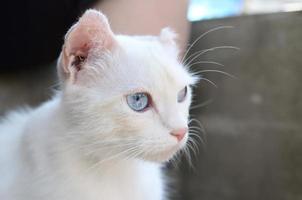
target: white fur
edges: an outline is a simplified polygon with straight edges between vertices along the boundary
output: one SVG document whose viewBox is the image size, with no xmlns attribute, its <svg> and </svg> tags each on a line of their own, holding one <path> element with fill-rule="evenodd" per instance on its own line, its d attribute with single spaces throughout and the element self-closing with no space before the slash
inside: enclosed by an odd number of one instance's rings
<svg viewBox="0 0 302 200">
<path fill-rule="evenodd" d="M 62 92 L 58 93 L 53 99 L 33 110 L 11 113 L 0 125 L 0 199 L 11 200 L 122 200 L 166 200 L 165 182 L 160 169 L 162 164 L 169 159 L 186 144 L 187 138 L 179 142 L 169 133 L 173 130 L 187 126 L 191 96 L 191 90 L 189 89 L 187 99 L 182 103 L 177 103 L 177 95 L 180 90 L 196 81 L 177 60 L 177 49 L 174 44 L 168 45 L 167 32 L 163 42 L 160 37 L 128 36 L 115 36 L 117 46 L 108 53 L 96 51 L 89 56 L 83 70 L 78 72 L 76 82 L 63 80 Z M 125 95 L 138 91 L 148 92 L 152 96 L 154 107 L 142 113 L 135 112 L 129 108 L 125 99 Z"/>
</svg>

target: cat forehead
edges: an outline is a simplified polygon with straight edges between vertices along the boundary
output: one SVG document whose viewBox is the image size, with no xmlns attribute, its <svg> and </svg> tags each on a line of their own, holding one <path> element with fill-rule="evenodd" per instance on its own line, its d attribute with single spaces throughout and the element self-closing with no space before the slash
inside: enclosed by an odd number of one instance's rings
<svg viewBox="0 0 302 200">
<path fill-rule="evenodd" d="M 117 38 L 121 48 L 118 60 L 117 67 L 119 69 L 114 71 L 119 77 L 119 82 L 124 84 L 124 90 L 132 90 L 136 88 L 145 88 L 157 90 L 164 87 L 170 87 L 170 89 L 176 88 L 178 89 L 190 84 L 193 84 L 194 80 L 184 67 L 179 62 L 176 55 L 168 49 L 155 37 L 150 36 L 134 37 L 121 36 Z"/>
</svg>

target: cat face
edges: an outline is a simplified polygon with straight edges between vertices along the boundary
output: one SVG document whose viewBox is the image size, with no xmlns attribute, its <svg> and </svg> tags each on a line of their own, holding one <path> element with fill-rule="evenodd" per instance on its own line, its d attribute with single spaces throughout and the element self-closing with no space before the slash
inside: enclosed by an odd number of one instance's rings
<svg viewBox="0 0 302 200">
<path fill-rule="evenodd" d="M 58 66 L 59 74 L 63 82 L 63 99 L 64 111 L 70 124 L 70 137 L 72 142 L 81 147 L 83 153 L 99 160 L 126 158 L 139 158 L 144 160 L 161 162 L 169 160 L 175 153 L 185 145 L 188 137 L 188 128 L 189 108 L 191 101 L 191 85 L 195 84 L 196 79 L 190 75 L 177 59 L 178 51 L 174 41 L 174 35 L 169 29 L 163 29 L 159 36 L 132 36 L 114 35 L 110 29 L 106 17 L 96 11 L 88 10 L 77 24 L 73 26 L 67 35 Z"/>
</svg>

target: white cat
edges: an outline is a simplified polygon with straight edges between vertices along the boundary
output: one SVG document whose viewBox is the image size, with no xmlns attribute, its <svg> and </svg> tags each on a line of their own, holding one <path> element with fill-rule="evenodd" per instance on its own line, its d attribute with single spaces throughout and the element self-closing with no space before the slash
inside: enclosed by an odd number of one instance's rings
<svg viewBox="0 0 302 200">
<path fill-rule="evenodd" d="M 0 123 L 0 200 L 161 200 L 166 199 L 165 180 L 161 173 L 161 164 L 173 157 L 186 144 L 188 137 L 188 128 L 189 108 L 191 101 L 191 87 L 198 79 L 192 76 L 178 60 L 178 50 L 174 40 L 175 34 L 168 29 L 163 29 L 158 37 L 152 36 L 132 36 L 116 35 L 112 32 L 105 16 L 96 10 L 88 10 L 69 31 L 66 36 L 64 46 L 58 62 L 58 69 L 62 90 L 51 100 L 32 110 L 25 110 L 11 113 Z"/>
</svg>

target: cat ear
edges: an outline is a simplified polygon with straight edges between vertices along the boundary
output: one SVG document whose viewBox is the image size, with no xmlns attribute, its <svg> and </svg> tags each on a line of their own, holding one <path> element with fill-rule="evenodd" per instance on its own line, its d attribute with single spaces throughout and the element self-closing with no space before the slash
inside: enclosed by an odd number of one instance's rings
<svg viewBox="0 0 302 200">
<path fill-rule="evenodd" d="M 175 41 L 177 37 L 177 35 L 171 28 L 167 27 L 166 27 L 162 29 L 160 33 L 160 37 L 159 35 L 161 42 L 172 45 L 176 45 L 176 42 Z"/>
<path fill-rule="evenodd" d="M 109 25 L 107 18 L 100 12 L 92 9 L 86 11 L 76 24 L 72 26 L 65 36 L 65 41 L 59 60 L 58 65 L 58 69 L 59 75 L 61 79 L 69 79 L 73 82 L 75 82 L 79 71 L 84 70 L 88 67 L 86 64 L 92 54 L 98 52 L 98 53 L 107 51 L 111 51 L 115 45 L 115 40 L 114 35 Z"/>
<path fill-rule="evenodd" d="M 177 57 L 179 54 L 179 48 L 176 41 L 177 39 L 177 35 L 171 28 L 167 27 L 165 28 L 163 28 L 160 33 L 159 38 L 160 41 L 168 51 L 168 52 Z"/>
</svg>

